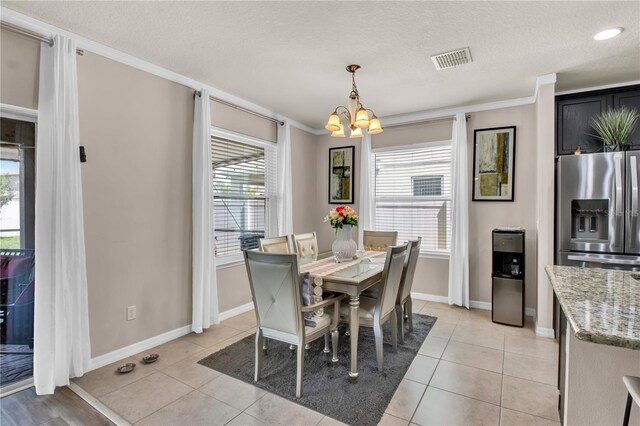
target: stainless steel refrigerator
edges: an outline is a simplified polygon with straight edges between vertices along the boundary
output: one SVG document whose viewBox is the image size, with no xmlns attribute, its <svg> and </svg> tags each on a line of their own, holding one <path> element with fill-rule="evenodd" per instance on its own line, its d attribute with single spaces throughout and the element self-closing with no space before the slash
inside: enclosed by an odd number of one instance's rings
<svg viewBox="0 0 640 426">
<path fill-rule="evenodd" d="M 640 230 L 638 213 L 640 177 L 640 150 L 629 152 L 612 152 L 559 157 L 557 172 L 556 226 L 557 264 L 564 265 L 640 271 Z"/>
</svg>

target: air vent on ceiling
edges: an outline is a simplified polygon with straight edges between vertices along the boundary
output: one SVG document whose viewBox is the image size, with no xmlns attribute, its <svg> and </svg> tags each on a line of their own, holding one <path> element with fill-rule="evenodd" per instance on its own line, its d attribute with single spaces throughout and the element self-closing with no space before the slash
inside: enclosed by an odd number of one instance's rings
<svg viewBox="0 0 640 426">
<path fill-rule="evenodd" d="M 442 70 L 444 69 L 456 67 L 473 61 L 468 47 L 465 48 L 459 49 L 431 56 L 431 58 L 437 70 Z"/>
</svg>

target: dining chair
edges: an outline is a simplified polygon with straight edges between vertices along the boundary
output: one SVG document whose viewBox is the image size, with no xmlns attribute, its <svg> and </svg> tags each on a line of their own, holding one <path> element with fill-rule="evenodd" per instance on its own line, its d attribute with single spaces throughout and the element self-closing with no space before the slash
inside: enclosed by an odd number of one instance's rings
<svg viewBox="0 0 640 426">
<path fill-rule="evenodd" d="M 307 256 L 312 256 L 318 254 L 318 250 L 317 237 L 315 232 L 311 232 L 313 233 L 297 234 L 293 235 L 294 246 L 298 255 L 302 257 Z"/>
<path fill-rule="evenodd" d="M 387 321 L 391 321 L 391 336 L 393 351 L 397 352 L 397 335 L 398 327 L 395 312 L 395 305 L 404 267 L 407 248 L 407 244 L 388 248 L 377 298 L 361 297 L 358 312 L 360 326 L 373 328 L 374 332 L 378 370 L 382 372 L 383 364 L 383 336 L 382 327 Z M 350 307 L 349 303 L 343 303 L 340 307 L 340 319 L 349 322 Z"/>
<path fill-rule="evenodd" d="M 269 253 L 290 254 L 294 253 L 291 248 L 290 240 L 288 236 L 277 236 L 279 237 L 267 238 L 262 238 L 258 240 L 259 251 Z"/>
<path fill-rule="evenodd" d="M 394 246 L 397 244 L 398 232 L 396 231 L 391 232 L 375 231 L 371 231 L 363 230 L 363 245 L 365 250 L 372 251 L 386 251 L 388 247 Z"/>
<path fill-rule="evenodd" d="M 418 239 L 409 241 L 408 246 L 409 253 L 406 257 L 395 307 L 398 325 L 399 337 L 400 342 L 404 344 L 404 318 L 407 318 L 409 331 L 413 331 L 412 301 L 411 296 L 411 290 L 418 258 L 420 253 L 421 237 L 418 237 Z"/>
<path fill-rule="evenodd" d="M 324 337 L 326 342 L 330 333 L 331 335 L 333 353 L 332 362 L 338 362 L 337 358 L 339 307 L 342 296 L 329 297 L 322 301 L 308 306 L 303 306 L 297 256 L 293 254 L 284 254 L 243 251 L 257 320 L 257 329 L 255 343 L 255 381 L 260 380 L 264 351 L 264 338 L 275 340 L 297 346 L 297 364 L 296 397 L 300 398 L 302 394 L 302 379 L 304 368 L 305 343 Z M 307 312 L 313 312 L 333 305 L 333 311 L 326 309 L 324 315 L 315 317 L 316 327 L 305 326 L 303 315 Z"/>
</svg>

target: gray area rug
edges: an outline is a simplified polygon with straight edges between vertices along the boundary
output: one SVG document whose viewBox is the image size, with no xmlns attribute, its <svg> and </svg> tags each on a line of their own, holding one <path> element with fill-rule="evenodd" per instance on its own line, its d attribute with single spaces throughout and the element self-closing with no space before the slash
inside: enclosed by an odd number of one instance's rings
<svg viewBox="0 0 640 426">
<path fill-rule="evenodd" d="M 299 399 L 295 398 L 296 360 L 295 351 L 290 350 L 288 344 L 270 341 L 268 353 L 265 358 L 260 382 L 254 382 L 254 336 L 249 336 L 199 361 L 203 365 L 256 386 L 324 414 L 342 422 L 353 425 L 377 425 L 397 388 L 435 322 L 436 317 L 414 314 L 414 332 L 405 333 L 405 344 L 398 344 L 398 353 L 393 353 L 390 341 L 390 324 L 384 326 L 384 367 L 381 373 L 377 369 L 374 334 L 371 328 L 360 327 L 358 357 L 359 377 L 357 383 L 350 383 L 348 376 L 350 361 L 350 346 L 349 337 L 344 335 L 344 327 L 340 332 L 338 357 L 340 362 L 332 363 L 330 354 L 323 353 L 324 339 L 313 341 L 305 359 L 305 367 L 303 379 L 303 396 Z"/>
</svg>

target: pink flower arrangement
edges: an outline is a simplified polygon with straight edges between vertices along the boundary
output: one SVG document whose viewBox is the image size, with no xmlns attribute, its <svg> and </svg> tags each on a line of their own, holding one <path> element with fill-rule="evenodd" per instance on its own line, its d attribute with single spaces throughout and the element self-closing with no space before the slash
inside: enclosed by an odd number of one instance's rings
<svg viewBox="0 0 640 426">
<path fill-rule="evenodd" d="M 331 227 L 335 229 L 341 229 L 345 225 L 358 226 L 358 217 L 357 212 L 353 209 L 347 206 L 339 206 L 330 211 L 328 215 L 324 218 L 324 222 L 330 223 Z"/>
</svg>

